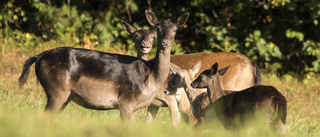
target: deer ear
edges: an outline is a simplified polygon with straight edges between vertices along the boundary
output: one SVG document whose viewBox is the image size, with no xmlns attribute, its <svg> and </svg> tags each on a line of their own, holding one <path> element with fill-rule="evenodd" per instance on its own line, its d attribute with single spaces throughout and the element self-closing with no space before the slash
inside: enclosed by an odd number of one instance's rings
<svg viewBox="0 0 320 137">
<path fill-rule="evenodd" d="M 199 71 L 201 67 L 201 61 L 198 62 L 191 67 L 193 68 L 191 68 L 193 72 L 193 76 L 194 75 L 199 72 Z"/>
<path fill-rule="evenodd" d="M 159 23 L 158 19 L 157 19 L 156 15 L 155 15 L 149 11 L 147 10 L 146 9 L 145 14 L 147 19 L 151 26 L 154 26 Z"/>
<path fill-rule="evenodd" d="M 227 71 L 230 66 L 230 65 L 226 67 L 221 69 L 218 71 L 220 75 L 220 76 L 224 75 L 226 71 Z"/>
<path fill-rule="evenodd" d="M 122 20 L 121 19 L 121 23 L 125 31 L 130 35 L 132 35 L 136 30 L 133 26 L 126 22 Z"/>
<path fill-rule="evenodd" d="M 178 73 L 180 75 L 182 70 L 181 69 L 180 67 L 172 63 L 170 63 L 170 72 L 172 73 L 176 73 L 174 74 Z"/>
<path fill-rule="evenodd" d="M 217 73 L 218 69 L 218 63 L 214 63 L 216 64 L 213 64 L 210 71 L 210 75 L 215 75 Z"/>
<path fill-rule="evenodd" d="M 185 14 L 179 16 L 177 19 L 177 27 L 181 27 L 182 26 L 187 22 L 189 15 L 188 11 L 187 13 L 183 13 Z"/>
</svg>

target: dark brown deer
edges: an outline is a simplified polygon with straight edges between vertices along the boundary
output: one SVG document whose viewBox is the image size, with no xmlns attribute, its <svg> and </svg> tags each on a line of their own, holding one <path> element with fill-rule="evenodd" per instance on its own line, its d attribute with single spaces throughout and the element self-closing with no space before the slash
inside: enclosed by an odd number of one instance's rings
<svg viewBox="0 0 320 137">
<path fill-rule="evenodd" d="M 147 123 L 151 123 L 156 116 L 157 113 L 159 109 L 159 107 L 168 107 L 170 111 L 171 115 L 172 123 L 174 126 L 178 126 L 180 121 L 180 115 L 179 111 L 175 97 L 175 95 L 168 92 L 165 95 L 164 91 L 166 86 L 167 87 L 168 83 L 171 78 L 170 75 L 160 88 L 155 97 L 151 103 L 148 107 L 148 111 L 146 119 Z M 135 43 L 135 48 L 137 51 L 137 57 L 146 60 L 148 60 L 148 54 L 151 50 L 154 38 L 156 36 L 156 32 L 155 29 L 151 30 L 142 29 L 140 30 L 136 30 L 133 26 L 128 23 L 124 22 L 126 21 L 121 21 L 122 25 L 124 29 L 129 35 L 131 37 L 132 37 Z M 134 114 L 134 119 L 136 119 L 138 112 L 137 110 Z M 170 68 L 174 68 L 174 65 L 173 67 Z"/>
<path fill-rule="evenodd" d="M 122 119 L 127 120 L 132 120 L 132 113 L 138 110 L 149 105 L 162 84 L 168 78 L 170 66 L 170 54 L 177 28 L 185 24 L 189 16 L 189 12 L 179 16 L 176 23 L 168 21 L 159 21 L 155 15 L 148 11 L 145 11 L 148 20 L 151 25 L 156 27 L 157 32 L 158 44 L 157 53 L 155 59 L 150 61 L 146 61 L 135 57 L 123 55 L 108 53 L 92 50 L 65 47 L 53 49 L 32 57 L 25 62 L 23 70 L 19 80 L 20 86 L 26 83 L 29 73 L 30 67 L 35 61 L 35 69 L 38 80 L 44 89 L 48 99 L 45 110 L 57 111 L 62 110 L 71 100 L 85 108 L 102 110 L 119 109 Z"/>
<path fill-rule="evenodd" d="M 282 126 L 286 121 L 287 107 L 287 103 L 286 99 L 275 87 L 271 86 L 267 86 L 259 85 L 248 88 L 244 90 L 238 91 L 230 91 L 233 93 L 226 94 L 227 91 L 223 90 L 221 86 L 220 77 L 227 71 L 228 67 L 225 68 L 218 71 L 218 63 L 215 63 L 211 68 L 202 72 L 196 80 L 191 83 L 192 88 L 207 88 L 208 95 L 212 106 L 207 109 L 214 109 L 215 114 L 222 122 L 226 128 L 232 128 L 240 126 L 234 121 L 239 120 L 241 125 L 251 120 L 254 116 L 262 117 L 266 119 L 266 124 L 270 126 L 274 130 L 281 130 Z"/>
</svg>

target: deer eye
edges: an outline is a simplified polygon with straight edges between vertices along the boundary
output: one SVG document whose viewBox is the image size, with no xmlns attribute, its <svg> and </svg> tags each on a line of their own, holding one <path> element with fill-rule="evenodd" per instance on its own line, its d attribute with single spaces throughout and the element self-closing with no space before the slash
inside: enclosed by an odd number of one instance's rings
<svg viewBox="0 0 320 137">
<path fill-rule="evenodd" d="M 139 39 L 140 38 L 139 35 L 135 35 L 135 39 Z"/>
</svg>

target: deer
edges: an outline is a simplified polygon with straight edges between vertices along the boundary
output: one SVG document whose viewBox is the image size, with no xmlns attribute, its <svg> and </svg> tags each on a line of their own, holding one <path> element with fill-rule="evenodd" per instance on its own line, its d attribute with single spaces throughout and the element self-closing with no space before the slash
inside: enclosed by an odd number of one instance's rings
<svg viewBox="0 0 320 137">
<path fill-rule="evenodd" d="M 245 89 L 254 85 L 261 85 L 261 76 L 260 71 L 257 65 L 244 55 L 236 53 L 228 52 L 223 52 L 205 53 L 201 52 L 199 53 L 186 54 L 176 55 L 171 55 L 171 63 L 173 63 L 181 68 L 190 68 L 199 61 L 201 61 L 201 66 L 200 71 L 196 73 L 194 77 L 198 77 L 200 73 L 209 68 L 216 62 L 220 64 L 219 66 L 226 66 L 231 65 L 229 69 L 228 73 L 221 77 L 221 83 L 222 89 L 227 90 L 241 90 Z M 193 81 L 185 81 L 188 83 Z M 190 79 L 185 79 L 188 80 Z"/>
<path fill-rule="evenodd" d="M 172 122 L 172 124 L 176 127 L 179 125 L 180 121 L 180 115 L 176 99 L 175 94 L 171 94 L 168 92 L 165 93 L 165 89 L 168 85 L 168 83 L 171 79 L 170 75 L 168 75 L 168 77 L 166 81 L 165 81 L 157 92 L 154 99 L 152 101 L 147 110 L 148 110 L 146 120 L 147 123 L 150 124 L 156 116 L 157 113 L 159 109 L 159 107 L 168 107 L 170 111 Z M 149 60 L 148 55 L 152 47 L 153 41 L 157 34 L 156 35 L 156 30 L 154 29 L 149 30 L 145 29 L 138 30 L 128 23 L 124 21 L 120 21 L 124 29 L 134 41 L 135 45 L 135 48 L 137 52 L 137 57 L 145 60 Z M 134 114 L 134 119 L 136 119 L 138 112 L 137 110 Z M 180 68 L 172 66 L 170 70 L 175 70 L 172 68 L 180 69 Z M 173 65 L 175 64 L 170 64 Z"/>
<path fill-rule="evenodd" d="M 35 70 L 37 78 L 44 90 L 47 96 L 47 104 L 44 111 L 58 112 L 63 110 L 70 101 L 72 101 L 83 107 L 90 109 L 102 110 L 119 109 L 120 113 L 121 119 L 127 121 L 132 121 L 134 112 L 149 105 L 162 84 L 167 78 L 169 74 L 171 48 L 176 34 L 176 30 L 185 24 L 189 16 L 188 12 L 181 15 L 177 18 L 177 22 L 166 21 L 159 21 L 155 15 L 146 9 L 145 13 L 148 20 L 151 25 L 156 27 L 158 44 L 156 56 L 153 60 L 148 61 L 135 57 L 86 49 L 73 48 L 69 47 L 61 47 L 46 51 L 27 59 L 24 65 L 19 81 L 20 88 L 26 83 L 29 73 L 31 65 L 35 62 Z"/>
<path fill-rule="evenodd" d="M 226 72 L 228 70 L 229 66 L 222 69 L 218 70 L 218 63 L 214 63 L 209 70 L 208 69 L 202 72 L 190 85 L 194 88 L 207 88 L 207 94 L 210 101 L 210 107 L 207 107 L 208 110 L 213 110 L 218 119 L 221 121 L 226 129 L 235 129 L 246 124 L 246 122 L 252 120 L 255 116 L 263 117 L 267 126 L 274 131 L 277 130 L 282 134 L 282 126 L 286 124 L 287 106 L 287 101 L 285 97 L 273 86 L 260 85 L 253 86 L 243 90 L 237 91 L 231 91 L 223 90 L 221 84 L 220 76 L 223 76 Z M 236 121 L 240 121 L 240 126 Z"/>
</svg>

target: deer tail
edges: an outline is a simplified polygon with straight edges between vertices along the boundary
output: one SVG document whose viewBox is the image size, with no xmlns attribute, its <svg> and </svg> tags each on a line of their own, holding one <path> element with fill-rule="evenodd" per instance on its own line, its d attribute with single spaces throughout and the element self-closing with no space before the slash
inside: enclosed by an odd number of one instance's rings
<svg viewBox="0 0 320 137">
<path fill-rule="evenodd" d="M 282 123 L 284 124 L 286 123 L 287 111 L 287 102 L 285 98 L 283 97 L 282 99 L 278 99 L 274 100 L 274 102 L 278 107 L 277 115 L 280 119 L 281 118 Z"/>
<path fill-rule="evenodd" d="M 258 64 L 256 64 L 253 62 L 251 62 L 253 67 L 254 79 L 254 85 L 260 85 L 261 83 L 261 75 L 260 70 L 257 65 Z"/>
<path fill-rule="evenodd" d="M 22 87 L 26 82 L 28 78 L 30 70 L 31 65 L 35 62 L 36 62 L 39 57 L 39 55 L 38 55 L 31 57 L 27 60 L 26 60 L 24 65 L 23 68 L 22 72 L 19 79 L 19 87 Z"/>
<path fill-rule="evenodd" d="M 287 102 L 286 101 L 282 101 L 282 104 L 280 106 L 282 113 L 282 115 L 281 120 L 284 125 L 286 123 L 287 111 Z"/>
</svg>

